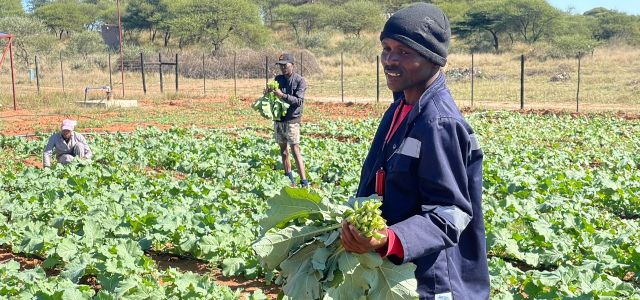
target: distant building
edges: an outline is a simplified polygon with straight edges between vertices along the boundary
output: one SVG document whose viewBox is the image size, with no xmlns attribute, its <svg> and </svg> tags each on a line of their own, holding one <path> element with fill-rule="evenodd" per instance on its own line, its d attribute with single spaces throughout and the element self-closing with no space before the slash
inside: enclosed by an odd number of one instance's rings
<svg viewBox="0 0 640 300">
<path fill-rule="evenodd" d="M 117 25 L 109 24 L 106 24 L 102 25 L 102 37 L 104 41 L 105 44 L 109 47 L 113 49 L 119 49 L 119 42 L 120 44 L 119 35 L 119 26 Z"/>
</svg>

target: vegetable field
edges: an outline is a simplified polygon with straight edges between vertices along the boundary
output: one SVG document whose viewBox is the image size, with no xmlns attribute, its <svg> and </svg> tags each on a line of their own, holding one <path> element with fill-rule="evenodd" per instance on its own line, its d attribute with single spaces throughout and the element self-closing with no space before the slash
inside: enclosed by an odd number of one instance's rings
<svg viewBox="0 0 640 300">
<path fill-rule="evenodd" d="M 14 259 L 0 264 L 0 298 L 23 299 L 247 299 L 268 299 L 262 291 L 247 293 L 216 283 L 214 273 L 203 275 L 171 268 L 162 271 L 148 254 L 168 253 L 206 263 L 226 276 L 238 275 L 249 280 L 263 278 L 273 286 L 277 274 L 261 266 L 251 246 L 261 234 L 260 222 L 268 209 L 266 200 L 277 194 L 289 181 L 282 173 L 278 145 L 271 140 L 272 126 L 257 126 L 248 129 L 142 128 L 127 134 L 94 135 L 88 138 L 95 156 L 93 160 L 45 169 L 28 166 L 23 160 L 39 157 L 46 142 L 46 137 L 30 139 L 0 136 L 0 246 L 20 257 L 36 257 L 42 261 L 36 267 L 27 268 Z M 483 112 L 466 116 L 477 132 L 485 155 L 484 176 L 484 208 L 493 299 L 640 299 L 640 124 L 636 121 L 600 115 L 547 115 Z M 356 192 L 360 169 L 379 119 L 303 122 L 301 148 L 312 190 L 335 204 L 343 203 Z"/>
</svg>

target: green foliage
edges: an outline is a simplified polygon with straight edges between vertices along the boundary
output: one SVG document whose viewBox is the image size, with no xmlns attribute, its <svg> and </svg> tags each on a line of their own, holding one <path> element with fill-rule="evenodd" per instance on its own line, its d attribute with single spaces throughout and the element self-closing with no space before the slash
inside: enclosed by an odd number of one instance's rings
<svg viewBox="0 0 640 300">
<path fill-rule="evenodd" d="M 324 28 L 327 24 L 331 10 L 327 6 L 320 4 L 306 4 L 301 6 L 281 5 L 274 9 L 273 13 L 275 16 L 274 21 L 288 24 L 295 34 L 298 44 L 300 44 L 303 34 L 308 37 L 312 31 Z"/>
<path fill-rule="evenodd" d="M 93 31 L 83 31 L 78 33 L 74 33 L 68 40 L 66 50 L 73 54 L 80 54 L 86 57 L 87 54 L 102 52 L 106 51 L 106 46 L 103 41 L 101 34 L 97 32 Z"/>
<path fill-rule="evenodd" d="M 588 37 L 583 36 L 579 35 L 563 35 L 554 38 L 551 43 L 552 49 L 546 53 L 546 56 L 552 58 L 574 58 L 580 56 L 584 56 L 590 54 L 595 47 L 598 43 L 597 41 Z"/>
<path fill-rule="evenodd" d="M 41 20 L 29 17 L 8 17 L 0 20 L 0 28 L 5 31 L 14 35 L 13 42 L 15 55 L 23 60 L 28 67 L 33 61 L 34 55 L 49 54 L 58 49 L 58 43 L 55 37 L 49 35 L 47 28 Z"/>
<path fill-rule="evenodd" d="M 357 37 L 360 37 L 361 32 L 367 30 L 375 30 L 379 31 L 382 27 L 384 23 L 383 14 L 384 10 L 383 7 L 371 1 L 359 0 L 352 0 L 332 11 L 331 16 L 331 24 L 341 30 L 346 34 L 353 34 Z"/>
<path fill-rule="evenodd" d="M 259 98 L 255 100 L 251 107 L 260 113 L 260 115 L 269 120 L 279 121 L 281 117 L 285 115 L 290 105 L 278 97 L 272 92 L 265 92 L 263 97 Z M 274 81 L 269 81 L 268 86 L 271 91 L 275 90 L 279 88 L 278 82 Z"/>
<path fill-rule="evenodd" d="M 268 200 L 269 208 L 264 219 L 260 221 L 263 236 L 252 246 L 261 260 L 268 268 L 281 270 L 276 282 L 283 285 L 282 289 L 285 295 L 293 299 L 360 299 L 368 295 L 373 299 L 416 299 L 417 282 L 414 276 L 415 265 L 409 263 L 397 266 L 373 252 L 360 255 L 345 251 L 339 237 L 344 214 L 354 217 L 360 216 L 363 210 L 358 207 L 364 207 L 370 212 L 375 197 L 369 198 L 353 198 L 341 205 L 336 205 L 305 189 L 296 189 L 284 187 L 280 194 Z M 364 226 L 368 220 L 360 220 Z"/>
<path fill-rule="evenodd" d="M 195 41 L 210 42 L 213 46 L 212 55 L 216 55 L 220 50 L 226 40 L 239 28 L 249 25 L 259 23 L 259 13 L 258 6 L 250 0 L 198 0 L 196 1 L 186 0 L 168 2 L 168 7 L 171 17 L 166 23 L 171 32 L 179 36 L 182 42 Z"/>
<path fill-rule="evenodd" d="M 93 5 L 75 0 L 63 0 L 45 4 L 34 10 L 34 15 L 41 19 L 49 27 L 61 38 L 64 32 L 79 32 L 95 21 L 93 15 L 94 7 Z"/>
<path fill-rule="evenodd" d="M 377 55 L 380 55 L 381 51 L 380 43 L 378 39 L 373 39 L 365 37 L 355 38 L 347 38 L 338 42 L 334 51 L 336 53 L 343 52 L 359 58 L 366 61 L 375 61 Z"/>
<path fill-rule="evenodd" d="M 1 2 L 0 3 L 0 19 L 2 19 L 6 17 L 24 17 L 25 13 L 21 3 L 21 0 L 5 0 Z"/>
<path fill-rule="evenodd" d="M 596 8 L 584 13 L 585 16 L 594 20 L 591 23 L 593 34 L 593 38 L 599 41 L 605 41 L 617 38 L 625 40 L 632 40 L 640 34 L 640 22 L 638 22 L 638 18 L 615 10 L 610 10 L 603 8 Z"/>
<path fill-rule="evenodd" d="M 168 6 L 166 1 L 162 0 L 133 0 L 128 3 L 123 17 L 122 18 L 122 22 L 125 28 L 136 30 L 148 30 L 151 34 L 151 42 L 155 40 L 158 29 L 163 25 L 164 18 L 168 18 Z"/>
</svg>

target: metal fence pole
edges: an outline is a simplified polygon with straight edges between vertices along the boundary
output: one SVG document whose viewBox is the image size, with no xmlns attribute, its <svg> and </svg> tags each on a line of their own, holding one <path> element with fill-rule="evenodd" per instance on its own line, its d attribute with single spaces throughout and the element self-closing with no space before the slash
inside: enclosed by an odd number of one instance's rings
<svg viewBox="0 0 640 300">
<path fill-rule="evenodd" d="M 159 70 L 160 88 L 161 92 L 163 92 L 163 80 L 162 63 L 162 54 L 160 53 L 158 53 L 159 65 Z"/>
<path fill-rule="evenodd" d="M 472 52 L 471 57 L 471 105 L 473 108 L 474 100 L 474 72 L 475 74 L 474 67 L 474 55 Z"/>
<path fill-rule="evenodd" d="M 112 92 L 113 90 L 112 71 L 111 64 L 111 56 L 109 51 L 108 56 L 109 74 L 109 78 L 110 88 Z"/>
<path fill-rule="evenodd" d="M 268 82 L 269 78 L 268 73 L 268 56 L 265 56 L 265 87 L 268 87 Z"/>
<path fill-rule="evenodd" d="M 65 87 L 64 76 L 63 63 L 62 56 L 62 52 L 60 52 L 60 62 L 61 76 L 63 92 L 65 92 Z"/>
<path fill-rule="evenodd" d="M 36 75 L 37 91 L 40 96 L 40 87 L 39 72 L 38 59 L 36 54 L 35 59 Z"/>
<path fill-rule="evenodd" d="M 576 112 L 579 112 L 579 95 L 580 91 L 581 73 L 581 53 L 579 53 L 578 56 L 578 78 L 576 100 Z"/>
<path fill-rule="evenodd" d="M 524 78 L 525 60 L 525 56 L 523 55 L 521 55 L 521 85 L 520 98 L 521 102 L 520 109 L 524 109 Z"/>
<path fill-rule="evenodd" d="M 234 52 L 233 70 L 234 88 L 234 96 L 237 96 L 237 92 L 236 75 L 236 53 Z"/>
<path fill-rule="evenodd" d="M 202 57 L 202 65 L 203 83 L 203 89 L 204 97 L 206 97 L 206 81 L 205 64 L 205 55 L 203 52 Z"/>
<path fill-rule="evenodd" d="M 379 77 L 380 71 L 380 57 L 378 54 L 376 57 L 376 102 L 379 102 L 380 94 L 380 81 Z"/>
<path fill-rule="evenodd" d="M 179 90 L 179 64 L 178 55 L 176 52 L 175 57 L 175 91 L 178 92 Z"/>
<path fill-rule="evenodd" d="M 145 76 L 144 61 L 143 54 L 141 51 L 140 56 L 141 70 L 142 78 L 142 82 L 144 95 L 146 95 L 147 91 L 146 86 L 146 80 Z"/>
<path fill-rule="evenodd" d="M 303 76 L 303 53 L 301 53 L 300 56 L 300 76 Z"/>
<path fill-rule="evenodd" d="M 344 75 L 343 68 L 344 64 L 343 59 L 343 52 L 341 52 L 341 98 L 343 103 L 344 101 Z"/>
</svg>

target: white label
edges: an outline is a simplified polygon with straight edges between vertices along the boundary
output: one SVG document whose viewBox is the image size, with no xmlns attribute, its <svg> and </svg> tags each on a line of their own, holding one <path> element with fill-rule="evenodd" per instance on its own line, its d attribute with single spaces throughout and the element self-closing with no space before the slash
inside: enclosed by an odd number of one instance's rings
<svg viewBox="0 0 640 300">
<path fill-rule="evenodd" d="M 418 140 L 413 138 L 407 137 L 403 142 L 399 148 L 397 153 L 401 154 L 416 158 L 419 158 L 420 154 L 421 142 Z"/>
<path fill-rule="evenodd" d="M 443 293 L 435 295 L 435 300 L 453 300 L 453 298 L 451 292 L 446 292 L 448 293 Z"/>
</svg>

